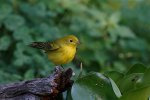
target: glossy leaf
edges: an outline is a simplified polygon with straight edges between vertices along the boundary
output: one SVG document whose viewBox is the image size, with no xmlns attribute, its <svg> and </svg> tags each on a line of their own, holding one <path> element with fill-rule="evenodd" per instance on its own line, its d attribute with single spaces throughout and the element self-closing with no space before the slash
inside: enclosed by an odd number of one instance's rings
<svg viewBox="0 0 150 100">
<path fill-rule="evenodd" d="M 136 87 L 137 83 L 142 79 L 143 75 L 143 73 L 135 73 L 125 76 L 120 80 L 119 79 L 118 86 L 119 88 L 122 93 L 124 93 L 128 92 L 132 90 L 134 90 L 139 87 Z"/>
<path fill-rule="evenodd" d="M 142 64 L 136 64 L 134 65 L 130 68 L 126 74 L 127 75 L 134 73 L 145 73 L 145 72 L 147 69 L 147 67 Z"/>
<path fill-rule="evenodd" d="M 129 92 L 123 95 L 119 100 L 148 100 L 150 93 L 150 87 L 144 87 L 146 88 L 141 88 L 134 91 Z"/>
<path fill-rule="evenodd" d="M 112 87 L 114 91 L 114 92 L 119 99 L 122 95 L 119 89 L 115 83 L 110 77 L 109 79 L 112 85 Z"/>
<path fill-rule="evenodd" d="M 122 77 L 123 79 L 124 74 L 121 73 L 116 71 L 108 71 L 110 72 L 106 72 L 105 74 L 116 82 L 118 82 Z"/>
<path fill-rule="evenodd" d="M 82 78 L 77 79 L 74 84 L 72 88 L 72 91 L 71 92 L 73 100 L 93 100 L 97 99 L 108 100 L 110 99 L 117 100 L 117 98 L 113 90 L 109 79 L 103 75 L 99 73 L 91 73 L 87 75 L 82 77 Z"/>
<path fill-rule="evenodd" d="M 150 79 L 149 81 L 150 75 L 150 68 L 148 68 L 145 72 L 141 80 L 140 79 L 140 83 L 139 87 L 143 87 L 148 86 L 150 87 Z"/>
</svg>

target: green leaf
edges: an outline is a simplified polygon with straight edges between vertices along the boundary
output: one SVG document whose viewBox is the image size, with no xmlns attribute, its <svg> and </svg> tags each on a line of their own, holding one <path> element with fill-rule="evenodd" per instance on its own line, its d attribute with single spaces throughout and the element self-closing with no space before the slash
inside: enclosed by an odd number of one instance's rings
<svg viewBox="0 0 150 100">
<path fill-rule="evenodd" d="M 97 99 L 104 100 L 117 100 L 117 98 L 113 90 L 109 79 L 103 75 L 99 73 L 91 73 L 81 78 L 77 79 L 73 85 L 71 93 L 72 95 L 73 100 L 99 100 Z"/>
<path fill-rule="evenodd" d="M 144 40 L 140 38 L 135 38 L 137 39 L 127 40 L 122 40 L 124 39 L 120 40 L 120 44 L 122 48 L 126 50 L 131 50 L 129 51 L 134 50 L 142 52 L 146 52 L 147 49 L 148 51 L 148 46 L 149 44 Z M 139 45 L 140 45 L 140 46 L 139 47 Z"/>
<path fill-rule="evenodd" d="M 24 25 L 25 22 L 23 17 L 19 15 L 13 14 L 8 16 L 7 17 L 4 21 L 4 23 L 7 29 L 10 30 L 15 30 L 19 28 L 20 26 Z"/>
<path fill-rule="evenodd" d="M 21 8 L 22 11 L 26 14 L 33 17 L 37 18 L 38 17 L 45 17 L 46 15 L 46 5 L 43 4 L 45 3 L 40 2 L 35 5 L 31 5 L 27 3 L 22 3 Z M 36 16 L 37 17 L 35 17 L 35 16 Z"/>
<path fill-rule="evenodd" d="M 102 36 L 102 32 L 98 31 L 100 30 L 92 29 L 94 30 L 91 30 L 87 33 L 92 37 L 101 37 Z"/>
<path fill-rule="evenodd" d="M 34 70 L 33 69 L 29 69 L 24 75 L 24 79 L 27 80 L 33 79 L 34 77 Z"/>
<path fill-rule="evenodd" d="M 114 92 L 119 99 L 122 95 L 121 94 L 121 93 L 119 89 L 115 83 L 110 77 L 109 79 L 112 85 L 112 87 L 114 91 Z"/>
<path fill-rule="evenodd" d="M 121 17 L 119 12 L 116 12 L 112 14 L 109 19 L 109 25 L 113 25 L 111 26 L 115 25 L 114 26 L 119 23 L 119 22 L 121 18 L 119 17 Z"/>
<path fill-rule="evenodd" d="M 118 86 L 121 91 L 121 93 L 127 93 L 128 91 L 135 90 L 137 87 L 136 86 L 142 78 L 143 77 L 143 73 L 135 73 L 125 76 L 120 80 L 119 79 Z"/>
<path fill-rule="evenodd" d="M 7 50 L 11 43 L 11 39 L 8 35 L 4 35 L 4 36 L 0 38 L 0 50 Z"/>
<path fill-rule="evenodd" d="M 20 28 L 15 30 L 13 34 L 14 39 L 23 41 L 25 45 L 26 44 L 27 44 L 33 41 L 32 40 L 30 33 L 31 31 L 28 27 L 24 26 L 23 26 L 21 27 Z"/>
<path fill-rule="evenodd" d="M 14 82 L 20 80 L 22 77 L 21 76 L 17 74 L 13 74 L 8 72 L 3 72 L 5 71 L 0 70 L 0 81 L 1 85 L 2 83 L 6 83 L 5 84 L 13 81 Z"/>
<path fill-rule="evenodd" d="M 148 68 L 145 72 L 141 80 L 140 81 L 139 87 L 144 87 L 149 86 L 150 88 L 150 68 Z"/>
<path fill-rule="evenodd" d="M 122 77 L 123 79 L 124 74 L 121 73 L 116 71 L 108 71 L 110 72 L 106 72 L 105 74 L 112 79 L 117 83 Z"/>
<path fill-rule="evenodd" d="M 15 52 L 14 50 L 14 54 L 13 65 L 17 66 L 15 67 L 20 67 L 24 65 L 24 64 L 28 64 L 31 63 L 31 57 L 28 57 L 30 56 L 24 53 L 26 48 L 26 47 L 23 43 L 19 42 L 21 43 L 17 43 L 16 48 Z"/>
<path fill-rule="evenodd" d="M 116 30 L 118 31 L 118 35 L 121 37 L 126 38 L 135 38 L 135 35 L 134 34 L 129 27 L 123 26 L 118 26 Z"/>
<path fill-rule="evenodd" d="M 45 23 L 41 23 L 38 28 L 38 29 L 42 34 L 44 39 L 48 41 L 55 39 L 53 38 L 57 38 L 61 35 L 60 34 L 58 27 L 52 26 L 49 25 Z M 52 36 L 53 36 L 53 37 L 52 38 Z"/>
<path fill-rule="evenodd" d="M 147 69 L 147 67 L 142 64 L 138 63 L 140 64 L 136 64 L 131 67 L 126 74 L 127 75 L 134 73 L 144 73 Z"/>
<path fill-rule="evenodd" d="M 0 5 L 0 23 L 4 21 L 3 20 L 12 12 L 12 10 L 11 6 L 4 4 L 2 5 Z"/>
<path fill-rule="evenodd" d="M 150 95 L 150 87 L 143 87 L 145 88 L 141 88 L 130 92 L 124 94 L 119 100 L 148 100 L 148 99 Z"/>
<path fill-rule="evenodd" d="M 112 40 L 115 41 L 116 41 L 116 40 L 118 36 L 122 38 L 127 38 L 134 39 L 136 37 L 132 31 L 131 30 L 131 29 L 125 26 L 121 26 L 117 25 L 114 27 L 109 27 L 108 30 Z"/>
<path fill-rule="evenodd" d="M 120 72 L 124 72 L 128 69 L 127 68 L 124 64 L 124 63 L 119 61 L 115 61 L 114 64 L 114 69 Z"/>
</svg>

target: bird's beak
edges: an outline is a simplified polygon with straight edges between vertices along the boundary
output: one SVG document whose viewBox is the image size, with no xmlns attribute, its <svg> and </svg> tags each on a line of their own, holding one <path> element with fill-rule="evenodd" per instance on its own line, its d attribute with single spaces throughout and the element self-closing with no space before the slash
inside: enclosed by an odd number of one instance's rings
<svg viewBox="0 0 150 100">
<path fill-rule="evenodd" d="M 80 42 L 79 40 L 77 43 L 78 45 L 82 43 Z"/>
</svg>

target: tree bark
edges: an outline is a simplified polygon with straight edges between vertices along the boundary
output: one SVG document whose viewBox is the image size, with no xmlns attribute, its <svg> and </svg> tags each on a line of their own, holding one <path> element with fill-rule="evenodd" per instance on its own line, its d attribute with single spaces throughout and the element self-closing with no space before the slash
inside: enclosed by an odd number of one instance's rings
<svg viewBox="0 0 150 100">
<path fill-rule="evenodd" d="M 70 69 L 65 70 L 58 66 L 57 65 L 53 73 L 54 74 L 52 74 L 45 78 L 39 78 L 32 80 L 19 82 L 17 83 L 8 84 L 4 85 L 0 85 L 0 100 L 56 100 L 56 96 L 64 91 L 68 89 L 72 86 L 73 82 L 71 79 L 70 81 L 70 79 L 72 75 L 72 69 L 68 68 Z"/>
</svg>

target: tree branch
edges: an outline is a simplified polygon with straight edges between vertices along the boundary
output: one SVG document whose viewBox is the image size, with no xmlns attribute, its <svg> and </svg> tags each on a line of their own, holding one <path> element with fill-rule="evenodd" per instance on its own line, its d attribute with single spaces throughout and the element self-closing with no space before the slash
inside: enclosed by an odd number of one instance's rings
<svg viewBox="0 0 150 100">
<path fill-rule="evenodd" d="M 55 98 L 58 94 L 63 92 L 64 91 L 68 89 L 72 86 L 73 82 L 71 79 L 70 81 L 70 79 L 72 75 L 72 69 L 70 69 L 70 68 L 65 71 L 60 67 L 58 66 L 55 67 L 54 73 L 49 76 L 45 78 L 40 78 L 32 80 L 26 81 L 15 83 L 4 85 L 0 85 L 0 100 L 55 100 Z"/>
</svg>

